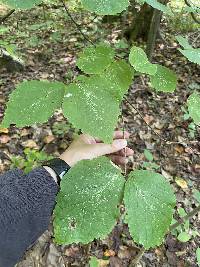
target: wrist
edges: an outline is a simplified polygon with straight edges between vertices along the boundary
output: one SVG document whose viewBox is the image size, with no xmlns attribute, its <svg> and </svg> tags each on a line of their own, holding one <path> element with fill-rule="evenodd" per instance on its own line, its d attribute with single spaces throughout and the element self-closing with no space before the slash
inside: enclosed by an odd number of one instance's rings
<svg viewBox="0 0 200 267">
<path fill-rule="evenodd" d="M 77 163 L 78 163 L 79 160 L 80 162 L 80 159 L 78 159 L 77 153 L 74 152 L 70 150 L 66 150 L 63 154 L 61 154 L 59 158 L 63 160 L 71 167 L 72 167 Z"/>
</svg>

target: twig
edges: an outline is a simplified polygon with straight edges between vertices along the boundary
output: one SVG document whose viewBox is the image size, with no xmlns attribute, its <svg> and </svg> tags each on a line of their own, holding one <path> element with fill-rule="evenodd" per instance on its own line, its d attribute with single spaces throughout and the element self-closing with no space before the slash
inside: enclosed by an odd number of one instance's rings
<svg viewBox="0 0 200 267">
<path fill-rule="evenodd" d="M 197 207 L 190 212 L 185 216 L 179 219 L 178 222 L 177 222 L 174 224 L 170 226 L 169 230 L 171 231 L 175 229 L 186 221 L 191 218 L 195 215 L 200 212 L 200 206 Z"/>
<path fill-rule="evenodd" d="M 81 27 L 75 20 L 71 14 L 64 1 L 65 0 L 61 0 L 62 3 L 65 10 L 67 14 L 70 18 L 80 33 L 84 38 L 85 40 L 93 45 L 95 45 L 95 43 L 93 42 L 82 32 Z"/>
<path fill-rule="evenodd" d="M 155 131 L 149 123 L 147 123 L 143 116 L 137 108 L 135 107 L 134 106 L 126 97 L 125 100 L 138 114 L 145 123 L 152 131 L 155 135 L 157 135 L 159 138 L 160 139 L 166 143 L 169 142 L 165 139 Z"/>
<path fill-rule="evenodd" d="M 198 19 L 193 12 L 189 13 L 191 14 L 191 16 L 196 23 L 199 24 L 200 24 L 200 20 L 198 20 Z M 184 0 L 185 4 L 189 7 L 192 7 L 188 0 Z"/>
<path fill-rule="evenodd" d="M 138 262 L 139 264 L 139 262 L 143 256 L 145 252 L 145 248 L 141 248 L 141 249 L 135 258 L 131 261 L 130 266 L 130 267 L 134 267 Z"/>
<path fill-rule="evenodd" d="M 0 20 L 0 24 L 4 23 L 6 20 L 7 19 L 15 12 L 15 9 L 10 10 L 5 16 L 3 16 Z"/>
<path fill-rule="evenodd" d="M 127 150 L 128 149 L 124 148 L 124 156 L 125 160 L 124 169 L 124 175 L 127 176 L 127 160 L 126 162 L 127 158 Z M 125 123 L 123 115 L 122 116 L 123 130 L 123 139 L 127 139 L 125 137 Z"/>
</svg>

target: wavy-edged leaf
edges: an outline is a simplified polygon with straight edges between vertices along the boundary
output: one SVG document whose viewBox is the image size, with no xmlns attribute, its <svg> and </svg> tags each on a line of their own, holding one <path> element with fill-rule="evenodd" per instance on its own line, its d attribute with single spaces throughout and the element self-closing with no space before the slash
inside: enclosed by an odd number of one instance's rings
<svg viewBox="0 0 200 267">
<path fill-rule="evenodd" d="M 166 67 L 159 65 L 157 65 L 157 71 L 155 75 L 153 76 L 151 76 L 151 84 L 153 88 L 155 88 L 156 91 L 170 92 L 174 92 L 176 88 L 177 84 L 177 77 L 175 73 L 171 70 Z"/>
<path fill-rule="evenodd" d="M 99 15 L 114 15 L 120 13 L 125 10 L 129 5 L 130 4 L 129 0 L 99 0 L 81 0 L 82 4 L 85 9 L 89 11 L 94 12 Z"/>
<path fill-rule="evenodd" d="M 55 217 L 54 222 L 55 241 L 60 244 L 82 243 L 86 244 L 96 238 L 103 238 L 109 234 L 115 225 L 120 214 L 118 206 L 122 199 L 124 183 L 124 179 L 118 168 L 114 167 L 106 157 L 102 157 L 91 161 L 88 160 L 80 162 L 67 173 L 61 182 L 61 189 L 57 197 L 57 204 L 54 213 Z"/>
<path fill-rule="evenodd" d="M 189 43 L 187 39 L 180 35 L 177 35 L 176 38 L 179 44 L 183 47 L 185 48 L 183 49 L 193 49 L 193 48 Z"/>
<path fill-rule="evenodd" d="M 19 84 L 10 96 L 10 97 L 2 124 L 5 127 L 9 127 L 10 124 L 15 124 L 19 127 L 30 126 L 36 123 L 43 123 L 47 121 L 53 114 L 55 110 L 61 107 L 64 94 L 65 84 L 58 82 L 54 82 L 31 80 L 33 81 L 25 81 Z"/>
<path fill-rule="evenodd" d="M 79 58 L 77 61 L 77 65 L 81 70 L 87 74 L 98 74 L 105 70 L 113 61 L 114 57 L 115 54 L 113 49 L 107 45 L 105 44 L 100 44 L 94 47 L 88 47 L 83 50 L 79 56 Z"/>
<path fill-rule="evenodd" d="M 150 5 L 154 8 L 159 10 L 169 15 L 173 15 L 172 10 L 168 6 L 163 4 L 156 0 L 145 0 L 146 3 Z"/>
<path fill-rule="evenodd" d="M 65 117 L 67 117 L 74 127 L 82 130 L 83 132 L 99 138 L 106 142 L 112 142 L 112 134 L 116 126 L 120 112 L 119 107 L 119 101 L 113 98 L 112 94 L 105 90 L 105 88 L 108 88 L 109 84 L 103 77 L 93 77 L 87 78 L 87 77 L 79 83 L 67 86 L 67 92 L 64 98 L 63 105 L 63 110 Z"/>
<path fill-rule="evenodd" d="M 112 140 L 113 132 L 116 126 L 120 112 L 119 106 L 124 94 L 126 93 L 132 80 L 130 78 L 132 75 L 131 68 L 126 69 L 123 61 L 121 62 L 117 62 L 104 71 L 105 73 L 88 77 L 81 76 L 81 80 L 74 84 L 68 85 L 66 93 L 63 103 L 63 110 L 64 114 L 75 127 L 81 129 L 83 132 L 99 138 L 106 142 L 111 142 Z M 120 74 L 121 67 L 124 67 L 121 73 Z M 126 78 L 129 79 L 127 83 Z"/>
<path fill-rule="evenodd" d="M 146 53 L 143 51 L 144 50 L 138 47 L 134 46 L 131 49 L 129 57 L 129 60 L 131 64 L 134 68 L 135 70 L 139 72 L 149 74 L 154 76 L 157 71 L 157 65 L 155 64 L 151 64 L 148 59 Z"/>
<path fill-rule="evenodd" d="M 130 173 L 129 178 L 125 186 L 125 191 L 124 200 L 127 213 L 126 217 L 126 221 L 128 224 L 131 235 L 136 243 L 142 244 L 146 249 L 153 247 L 161 244 L 164 236 L 168 230 L 172 220 L 173 210 L 175 203 L 175 198 L 174 194 L 170 185 L 163 176 L 157 173 L 149 171 L 143 170 L 137 170 Z"/>
<path fill-rule="evenodd" d="M 180 48 L 178 49 L 188 60 L 192 62 L 200 65 L 200 48 L 193 48 L 189 43 L 187 39 L 179 35 L 177 36 L 176 37 L 176 38 L 179 43 L 184 49 L 180 49 Z"/>
<path fill-rule="evenodd" d="M 13 8 L 18 9 L 28 9 L 32 8 L 37 5 L 43 2 L 43 0 L 2 0 L 3 3 Z"/>
<path fill-rule="evenodd" d="M 128 64 L 127 64 L 125 60 L 120 60 L 112 63 L 105 71 L 102 75 L 106 80 L 110 82 L 110 88 L 107 89 L 111 91 L 109 92 L 113 92 L 113 95 L 119 99 L 121 102 L 124 95 L 125 94 L 132 83 L 134 75 L 134 69 Z"/>
<path fill-rule="evenodd" d="M 178 49 L 190 62 L 195 63 L 199 65 L 200 65 L 200 48 L 194 48 L 192 49 Z"/>
<path fill-rule="evenodd" d="M 195 124 L 200 125 L 200 94 L 196 92 L 194 92 L 188 99 L 187 103 L 188 107 L 189 113 L 192 119 L 194 120 Z"/>
</svg>

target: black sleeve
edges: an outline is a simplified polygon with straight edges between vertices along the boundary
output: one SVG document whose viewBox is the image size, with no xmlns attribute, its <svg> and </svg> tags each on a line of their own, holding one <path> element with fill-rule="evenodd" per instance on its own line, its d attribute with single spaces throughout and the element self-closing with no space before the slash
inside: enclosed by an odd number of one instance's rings
<svg viewBox="0 0 200 267">
<path fill-rule="evenodd" d="M 58 186 L 48 172 L 42 167 L 41 167 L 34 170 L 27 175 L 24 175 L 22 171 L 18 170 L 12 170 L 0 176 L 0 267 L 13 267 L 22 257 L 27 248 L 33 244 L 48 227 L 50 219 L 55 203 L 55 198 L 58 190 Z"/>
</svg>

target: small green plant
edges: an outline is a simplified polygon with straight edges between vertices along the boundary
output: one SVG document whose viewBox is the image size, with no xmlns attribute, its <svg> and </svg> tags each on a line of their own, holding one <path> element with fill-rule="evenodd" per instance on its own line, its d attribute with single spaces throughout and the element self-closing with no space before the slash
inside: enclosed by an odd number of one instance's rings
<svg viewBox="0 0 200 267">
<path fill-rule="evenodd" d="M 186 220 L 186 221 L 171 232 L 174 236 L 176 236 L 179 241 L 184 243 L 189 241 L 192 237 L 200 236 L 199 232 L 195 230 L 194 231 L 190 225 L 189 220 Z M 186 216 L 187 214 L 183 208 L 178 208 L 178 214 L 180 218 L 182 218 Z M 178 221 L 174 219 L 172 220 L 172 224 L 176 223 Z"/>
<path fill-rule="evenodd" d="M 197 127 L 196 125 L 193 121 L 188 124 L 188 129 L 190 138 L 194 138 L 196 133 Z M 181 107 L 182 111 L 184 112 L 183 119 L 185 121 L 189 120 L 191 117 L 188 110 L 184 107 Z"/>
<path fill-rule="evenodd" d="M 144 169 L 151 170 L 155 170 L 160 168 L 161 167 L 154 162 L 154 157 L 153 155 L 149 150 L 145 149 L 144 151 L 144 155 L 147 161 L 143 162 L 141 167 Z"/>
<path fill-rule="evenodd" d="M 64 122 L 60 122 L 56 123 L 53 125 L 52 130 L 53 134 L 61 136 L 63 136 L 68 132 L 69 132 L 70 129 L 72 129 L 72 125 L 68 123 L 65 120 Z"/>
<path fill-rule="evenodd" d="M 23 169 L 25 173 L 27 173 L 31 171 L 32 169 L 41 165 L 43 164 L 41 163 L 47 160 L 52 159 L 52 157 L 48 155 L 44 152 L 42 151 L 38 151 L 34 149 L 26 148 L 24 151 L 24 157 L 22 156 L 15 156 L 11 157 L 11 168 L 18 168 Z"/>
</svg>

